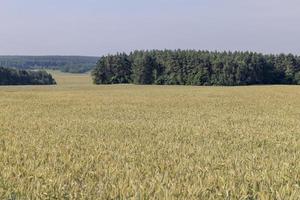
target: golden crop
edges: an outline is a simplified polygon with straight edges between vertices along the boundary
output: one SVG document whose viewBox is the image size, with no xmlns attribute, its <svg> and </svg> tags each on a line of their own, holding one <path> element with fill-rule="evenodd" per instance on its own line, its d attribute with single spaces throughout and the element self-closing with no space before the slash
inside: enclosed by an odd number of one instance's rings
<svg viewBox="0 0 300 200">
<path fill-rule="evenodd" d="M 0 199 L 300 199 L 300 88 L 296 86 L 205 87 L 173 86 L 140 86 L 128 85 L 96 86 L 91 84 L 88 76 L 56 74 L 58 86 L 36 86 L 0 87 Z"/>
</svg>

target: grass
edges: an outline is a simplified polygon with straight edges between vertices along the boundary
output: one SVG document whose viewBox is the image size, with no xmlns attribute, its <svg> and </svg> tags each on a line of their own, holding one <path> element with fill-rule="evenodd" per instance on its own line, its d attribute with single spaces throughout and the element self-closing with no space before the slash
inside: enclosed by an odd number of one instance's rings
<svg viewBox="0 0 300 200">
<path fill-rule="evenodd" d="M 98 86 L 92 85 L 88 75 L 69 75 L 61 73 L 54 73 L 58 86 L 0 87 L 0 199 L 300 199 L 300 88 L 296 86 L 209 87 L 169 86 L 142 86 L 126 85 Z"/>
</svg>

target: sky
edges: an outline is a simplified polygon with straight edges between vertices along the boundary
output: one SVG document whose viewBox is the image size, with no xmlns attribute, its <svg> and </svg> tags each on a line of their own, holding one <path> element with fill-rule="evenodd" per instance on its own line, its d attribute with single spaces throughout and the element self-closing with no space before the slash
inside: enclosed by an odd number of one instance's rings
<svg viewBox="0 0 300 200">
<path fill-rule="evenodd" d="M 128 52 L 138 49 L 190 49 L 218 51 L 255 51 L 265 53 L 291 53 L 300 55 L 300 0 L 294 0 L 104 0 L 0 0 L 0 55 L 82 55 L 99 56 L 111 53 L 122 52 Z"/>
</svg>

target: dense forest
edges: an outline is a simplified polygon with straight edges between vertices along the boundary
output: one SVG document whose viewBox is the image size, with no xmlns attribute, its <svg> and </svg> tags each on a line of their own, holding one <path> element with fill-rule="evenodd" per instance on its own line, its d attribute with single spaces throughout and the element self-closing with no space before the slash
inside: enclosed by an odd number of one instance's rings
<svg viewBox="0 0 300 200">
<path fill-rule="evenodd" d="M 223 85 L 227 86 L 259 84 L 300 84 L 300 57 L 290 54 L 270 55 L 266 55 L 258 53 L 248 52 L 217 52 L 186 50 L 153 50 L 151 51 L 135 51 L 128 54 L 122 53 L 114 55 L 103 56 L 98 62 L 96 67 L 92 72 L 93 80 L 95 84 L 113 84 L 124 83 L 147 84 L 174 85 Z"/>
<path fill-rule="evenodd" d="M 99 58 L 95 57 L 75 56 L 0 56 L 0 66 L 7 67 L 11 67 L 21 69 L 48 69 L 59 70 L 63 72 L 78 73 L 84 73 L 88 71 L 89 71 L 95 67 L 96 63 Z"/>
<path fill-rule="evenodd" d="M 9 68 L 0 67 L 0 85 L 51 85 L 56 84 L 56 83 L 52 76 L 48 73 L 44 71 L 32 71 L 24 70 Z"/>
</svg>

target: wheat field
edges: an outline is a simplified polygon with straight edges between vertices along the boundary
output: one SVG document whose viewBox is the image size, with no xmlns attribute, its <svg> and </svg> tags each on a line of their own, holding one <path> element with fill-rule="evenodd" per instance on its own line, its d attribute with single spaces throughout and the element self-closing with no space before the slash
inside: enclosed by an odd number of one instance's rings
<svg viewBox="0 0 300 200">
<path fill-rule="evenodd" d="M 175 86 L 146 86 L 124 85 L 100 86 L 92 85 L 89 75 L 71 75 L 54 72 L 58 86 L 24 86 L 0 87 L 0 199 L 263 199 L 300 199 L 300 87 L 296 86 L 205 87 Z"/>
</svg>

